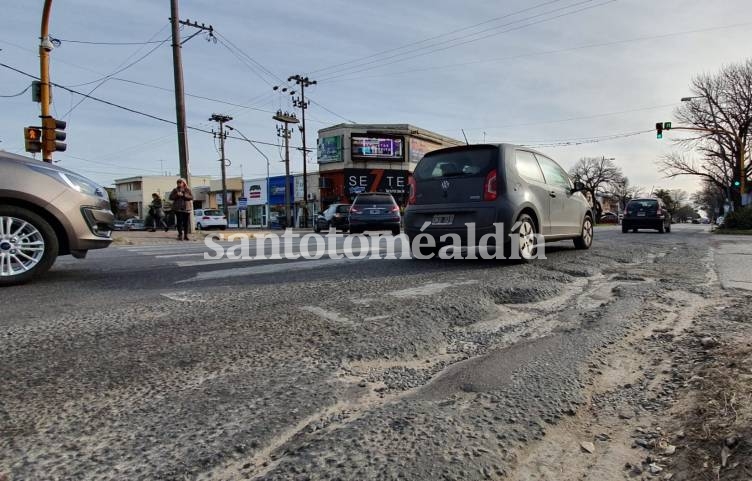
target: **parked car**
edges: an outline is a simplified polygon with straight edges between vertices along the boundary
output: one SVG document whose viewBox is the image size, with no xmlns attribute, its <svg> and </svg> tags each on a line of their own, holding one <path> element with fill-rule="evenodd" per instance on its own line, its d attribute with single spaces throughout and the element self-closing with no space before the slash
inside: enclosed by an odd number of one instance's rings
<svg viewBox="0 0 752 481">
<path fill-rule="evenodd" d="M 655 229 L 662 233 L 671 233 L 671 216 L 662 200 L 658 198 L 646 198 L 644 199 L 633 199 L 628 202 L 625 211 L 625 215 L 622 222 L 622 232 L 626 233 L 631 229 L 634 233 L 639 229 Z"/>
<path fill-rule="evenodd" d="M 607 212 L 602 214 L 600 218 L 599 223 L 604 224 L 617 224 L 619 220 L 619 218 L 615 213 L 609 212 Z"/>
<path fill-rule="evenodd" d="M 520 236 L 519 253 L 524 259 L 534 256 L 537 248 L 531 234 L 541 234 L 546 241 L 573 240 L 577 249 L 590 248 L 593 238 L 593 219 L 590 207 L 582 191 L 584 187 L 581 183 L 573 184 L 565 170 L 549 157 L 533 150 L 510 144 L 482 144 L 447 148 L 433 151 L 425 155 L 415 168 L 414 175 L 409 179 L 410 194 L 405 216 L 405 230 L 412 243 L 425 223 L 430 224 L 423 232 L 433 237 L 436 245 L 441 246 L 441 235 L 457 234 L 465 247 L 469 243 L 467 223 L 474 223 L 474 237 L 476 246 L 483 235 L 495 232 L 495 223 L 504 223 L 504 245 L 490 246 L 496 248 L 508 248 L 511 244 L 509 235 L 516 224 L 514 235 Z"/>
<path fill-rule="evenodd" d="M 393 235 L 397 235 L 401 232 L 400 224 L 401 220 L 400 209 L 392 195 L 388 193 L 379 192 L 359 193 L 350 207 L 349 214 L 349 227 L 350 233 L 354 234 L 361 233 L 365 231 L 382 230 L 391 230 Z"/>
<path fill-rule="evenodd" d="M 121 231 L 125 230 L 125 221 L 119 220 L 114 220 L 112 230 L 117 231 Z"/>
<path fill-rule="evenodd" d="M 196 209 L 194 212 L 194 216 L 197 230 L 217 228 L 221 230 L 226 230 L 228 226 L 227 220 L 222 211 L 218 209 Z"/>
<path fill-rule="evenodd" d="M 318 232 L 332 228 L 338 229 L 347 232 L 349 229 L 349 212 L 351 205 L 349 204 L 331 204 L 328 208 L 317 215 L 314 225 L 314 231 Z"/>
<path fill-rule="evenodd" d="M 146 230 L 146 225 L 144 220 L 137 218 L 129 218 L 124 223 L 124 230 L 131 231 L 139 231 Z"/>
<path fill-rule="evenodd" d="M 59 255 L 71 255 L 77 258 L 84 258 L 89 250 L 107 247 L 111 242 L 112 223 L 114 219 L 106 190 L 95 182 L 64 168 L 27 157 L 0 151 L 0 247 L 0 287 L 27 282 L 49 270 Z"/>
</svg>

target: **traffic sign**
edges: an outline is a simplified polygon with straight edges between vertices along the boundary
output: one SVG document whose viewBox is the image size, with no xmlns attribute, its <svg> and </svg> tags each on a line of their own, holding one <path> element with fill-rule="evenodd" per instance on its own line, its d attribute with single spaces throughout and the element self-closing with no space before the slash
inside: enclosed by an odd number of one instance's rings
<svg viewBox="0 0 752 481">
<path fill-rule="evenodd" d="M 247 208 L 248 204 L 248 198 L 244 197 L 240 197 L 239 199 L 238 197 L 238 208 L 243 209 Z"/>
</svg>

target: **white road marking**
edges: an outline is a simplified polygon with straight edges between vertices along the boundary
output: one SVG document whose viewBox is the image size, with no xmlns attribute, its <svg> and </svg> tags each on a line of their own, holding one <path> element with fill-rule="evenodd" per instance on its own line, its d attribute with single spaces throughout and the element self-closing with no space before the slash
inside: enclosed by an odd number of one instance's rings
<svg viewBox="0 0 752 481">
<path fill-rule="evenodd" d="M 390 292 L 389 295 L 399 298 L 405 298 L 427 296 L 437 294 L 448 288 L 464 285 L 476 284 L 479 282 L 475 280 L 470 280 L 468 281 L 449 283 L 429 283 L 421 286 Z"/>
<path fill-rule="evenodd" d="M 257 266 L 241 267 L 221 270 L 207 271 L 197 273 L 194 277 L 176 282 L 176 284 L 191 282 L 198 280 L 206 280 L 223 279 L 233 277 L 277 273 L 291 271 L 297 271 L 331 266 L 356 261 L 352 259 L 343 258 L 341 259 L 330 259 L 310 260 L 287 262 L 282 262 Z"/>
<path fill-rule="evenodd" d="M 198 297 L 196 293 L 191 291 L 176 291 L 178 292 L 166 293 L 160 293 L 160 295 L 172 300 L 180 302 L 205 302 L 205 300 Z"/>
<path fill-rule="evenodd" d="M 330 311 L 317 306 L 308 305 L 298 308 L 301 310 L 309 312 L 314 314 L 326 320 L 339 324 L 354 325 L 354 323 L 347 318 L 342 316 L 338 313 L 334 311 Z"/>
</svg>

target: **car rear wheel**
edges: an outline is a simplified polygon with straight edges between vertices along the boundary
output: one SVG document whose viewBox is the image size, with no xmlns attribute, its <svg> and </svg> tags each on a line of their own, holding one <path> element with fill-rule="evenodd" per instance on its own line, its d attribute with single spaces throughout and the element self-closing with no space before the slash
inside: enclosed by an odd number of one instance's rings
<svg viewBox="0 0 752 481">
<path fill-rule="evenodd" d="M 198 230 L 202 230 L 202 226 L 201 223 L 197 223 L 196 228 Z"/>
<path fill-rule="evenodd" d="M 363 233 L 363 230 L 359 228 L 349 228 L 350 234 L 358 234 Z"/>
<path fill-rule="evenodd" d="M 0 206 L 0 286 L 8 286 L 27 282 L 49 270 L 58 255 L 59 245 L 57 237 L 53 229 L 47 221 L 37 214 L 24 208 L 12 206 Z"/>
<path fill-rule="evenodd" d="M 622 233 L 628 233 L 629 228 L 627 227 L 629 226 L 623 225 L 622 226 Z"/>
<path fill-rule="evenodd" d="M 399 235 L 401 231 L 400 227 L 396 227 L 391 230 L 393 236 L 397 236 Z"/>
<path fill-rule="evenodd" d="M 574 244 L 576 249 L 588 249 L 591 247 L 593 239 L 593 225 L 592 220 L 589 216 L 585 216 L 583 223 L 580 237 L 573 239 Z"/>
<path fill-rule="evenodd" d="M 670 233 L 671 231 L 671 224 L 669 224 L 671 223 L 667 224 L 666 229 L 666 233 Z"/>
<path fill-rule="evenodd" d="M 664 223 L 661 223 L 658 229 L 658 232 L 662 234 L 663 233 L 665 232 L 665 227 Z"/>
<path fill-rule="evenodd" d="M 516 248 L 517 249 L 516 256 L 510 256 L 524 261 L 535 257 L 538 251 L 536 226 L 532 218 L 526 214 L 522 214 L 518 219 L 516 226 L 517 240 L 518 240 Z M 514 242 L 510 242 L 510 247 L 513 247 Z"/>
</svg>

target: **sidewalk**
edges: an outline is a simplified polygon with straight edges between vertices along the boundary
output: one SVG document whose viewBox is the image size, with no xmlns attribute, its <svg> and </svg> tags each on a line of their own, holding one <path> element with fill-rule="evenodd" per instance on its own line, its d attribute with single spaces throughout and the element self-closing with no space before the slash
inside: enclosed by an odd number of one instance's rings
<svg viewBox="0 0 752 481">
<path fill-rule="evenodd" d="M 714 261 L 721 285 L 725 289 L 742 289 L 752 291 L 752 237 L 746 236 L 725 235 L 723 236 L 714 236 L 712 243 Z"/>
</svg>

